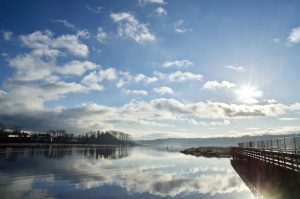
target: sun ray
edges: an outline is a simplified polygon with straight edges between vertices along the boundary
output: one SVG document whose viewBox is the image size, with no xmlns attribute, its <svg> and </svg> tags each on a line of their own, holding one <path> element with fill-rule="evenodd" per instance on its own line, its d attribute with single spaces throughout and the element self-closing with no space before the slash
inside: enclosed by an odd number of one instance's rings
<svg viewBox="0 0 300 199">
<path fill-rule="evenodd" d="M 257 103 L 259 98 L 261 98 L 263 94 L 262 91 L 259 90 L 253 86 L 249 85 L 246 85 L 242 86 L 236 91 L 238 96 L 238 100 L 244 103 L 253 104 L 253 103 Z"/>
</svg>

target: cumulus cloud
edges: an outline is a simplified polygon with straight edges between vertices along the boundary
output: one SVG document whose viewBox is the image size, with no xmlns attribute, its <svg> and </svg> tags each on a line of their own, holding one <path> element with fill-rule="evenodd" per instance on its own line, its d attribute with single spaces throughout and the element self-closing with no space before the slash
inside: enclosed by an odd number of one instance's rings
<svg viewBox="0 0 300 199">
<path fill-rule="evenodd" d="M 7 109 L 3 114 L 21 113 L 25 112 L 29 114 L 34 114 L 31 112 L 40 111 L 45 111 L 44 104 L 45 102 L 59 99 L 70 93 L 77 93 L 88 92 L 90 89 L 79 83 L 73 82 L 67 82 L 59 80 L 54 81 L 56 82 L 49 82 L 43 81 L 38 84 L 30 82 L 26 82 L 12 81 L 6 83 L 7 95 L 3 96 L 0 105 L 0 111 Z"/>
<path fill-rule="evenodd" d="M 163 8 L 163 7 L 159 7 L 154 10 L 158 15 L 167 15 L 167 13 L 166 9 Z"/>
<path fill-rule="evenodd" d="M 225 68 L 233 70 L 239 72 L 243 72 L 246 70 L 241 66 L 236 66 L 228 65 L 226 66 L 225 67 Z"/>
<path fill-rule="evenodd" d="M 127 125 L 136 128 L 142 125 L 151 126 L 159 124 L 162 125 L 168 125 L 168 121 L 185 122 L 189 120 L 196 121 L 198 125 L 228 125 L 231 119 L 235 119 L 259 117 L 278 117 L 291 111 L 291 106 L 278 103 L 253 105 L 235 104 L 230 104 L 222 102 L 205 101 L 193 102 L 182 101 L 174 99 L 161 98 L 150 100 L 149 102 L 141 101 L 132 101 L 126 104 L 119 106 L 106 106 L 99 104 L 84 104 L 75 108 L 44 109 L 44 101 L 62 97 L 66 94 L 71 92 L 75 93 L 82 92 L 86 92 L 90 89 L 99 89 L 103 88 L 98 80 L 99 74 L 92 72 L 83 84 L 65 82 L 51 83 L 47 83 L 38 86 L 32 85 L 25 85 L 7 89 L 7 94 L 1 95 L 0 106 L 1 113 L 0 122 L 6 125 L 19 125 L 29 130 L 45 130 L 57 127 L 58 122 L 62 129 L 63 128 L 69 131 L 80 132 L 100 128 L 116 128 L 120 125 Z M 144 95 L 147 93 L 140 90 L 131 90 L 127 94 L 139 94 Z M 205 124 L 201 121 L 202 119 L 211 120 Z M 39 123 L 38 127 L 33 125 Z"/>
<path fill-rule="evenodd" d="M 227 89 L 233 88 L 237 86 L 236 84 L 228 82 L 229 81 L 224 81 L 220 82 L 216 81 L 208 81 L 203 85 L 202 89 L 210 90 L 214 90 Z"/>
<path fill-rule="evenodd" d="M 104 43 L 106 40 L 108 36 L 108 34 L 104 31 L 102 27 L 98 27 L 97 30 L 97 32 L 96 37 L 99 42 Z"/>
<path fill-rule="evenodd" d="M 127 94 L 131 94 L 140 95 L 147 96 L 148 94 L 149 93 L 145 90 L 125 90 L 126 95 Z"/>
<path fill-rule="evenodd" d="M 27 35 L 21 35 L 20 38 L 24 45 L 28 47 L 42 52 L 46 52 L 47 56 L 48 55 L 54 54 L 50 52 L 58 52 L 58 49 L 65 49 L 72 54 L 76 56 L 86 57 L 89 53 L 88 46 L 79 41 L 78 37 L 75 35 L 71 35 L 67 34 L 56 37 L 54 37 L 52 32 L 48 31 L 37 31 Z"/>
<path fill-rule="evenodd" d="M 101 83 L 105 80 L 107 80 L 112 81 L 117 79 L 119 77 L 115 68 L 108 68 L 106 69 L 102 69 L 98 71 L 94 71 L 83 77 L 83 78 L 81 81 L 82 84 L 91 89 L 100 91 L 104 89 L 104 87 Z"/>
<path fill-rule="evenodd" d="M 83 78 L 81 81 L 82 84 L 89 88 L 94 90 L 98 90 L 100 91 L 104 89 L 104 86 L 100 84 L 101 82 L 100 78 L 99 77 L 99 76 L 96 71 L 94 71 L 85 76 Z"/>
<path fill-rule="evenodd" d="M 57 62 L 57 57 L 65 55 L 67 51 L 68 52 L 75 56 L 84 57 L 88 55 L 88 47 L 84 44 L 79 41 L 78 36 L 74 35 L 61 35 L 57 37 L 54 37 L 52 32 L 48 31 L 40 32 L 42 31 L 37 31 L 27 35 L 21 35 L 20 38 L 21 41 L 24 46 L 31 49 L 31 51 L 27 53 L 21 54 L 14 57 L 8 57 L 7 60 L 10 66 L 16 69 L 15 80 L 28 81 L 40 80 L 51 77 L 55 71 L 61 74 L 66 74 L 81 75 L 87 70 L 94 68 L 96 64 L 86 61 L 80 61 L 74 60 L 65 64 L 61 67 Z"/>
<path fill-rule="evenodd" d="M 46 100 L 53 100 L 58 99 L 64 96 L 65 94 L 70 93 L 86 92 L 87 90 L 87 88 L 80 84 L 74 82 L 70 82 L 58 81 L 59 82 L 51 83 L 46 83 L 36 87 L 37 90 L 39 94 L 39 96 Z"/>
<path fill-rule="evenodd" d="M 194 64 L 190 61 L 188 60 L 176 60 L 174 61 L 167 61 L 163 63 L 163 67 L 167 68 L 175 66 L 180 67 L 188 67 Z"/>
<path fill-rule="evenodd" d="M 169 87 L 156 87 L 158 88 L 154 88 L 153 91 L 161 95 L 172 94 L 174 93 L 173 89 Z"/>
<path fill-rule="evenodd" d="M 42 57 L 38 55 L 35 55 L 34 52 L 30 54 L 19 55 L 15 57 L 8 60 L 10 66 L 14 67 L 16 70 L 15 79 L 20 80 L 29 81 L 42 79 L 46 77 L 51 75 L 52 72 L 56 65 L 56 64 L 54 59 L 49 59 L 47 60 Z M 50 52 L 49 51 L 46 53 L 56 54 L 56 51 Z"/>
<path fill-rule="evenodd" d="M 4 40 L 7 41 L 11 41 L 13 36 L 13 32 L 9 31 L 2 31 L 2 35 Z"/>
<path fill-rule="evenodd" d="M 91 34 L 88 30 L 84 29 L 80 29 L 82 30 L 77 30 L 76 35 L 78 38 L 82 38 L 87 39 L 91 37 Z"/>
<path fill-rule="evenodd" d="M 296 44 L 300 42 L 300 27 L 296 27 L 298 28 L 293 28 L 290 33 L 287 39 L 289 43 L 291 43 Z"/>
<path fill-rule="evenodd" d="M 158 81 L 158 78 L 156 77 L 150 77 L 143 74 L 139 74 L 135 76 L 134 79 L 136 82 L 143 82 L 148 84 L 151 83 Z"/>
<path fill-rule="evenodd" d="M 195 74 L 190 72 L 186 72 L 176 71 L 176 72 L 169 74 L 167 78 L 170 81 L 178 81 L 178 82 L 182 81 L 191 80 L 195 80 L 202 81 L 203 77 L 201 74 Z"/>
<path fill-rule="evenodd" d="M 67 63 L 62 67 L 58 69 L 58 72 L 64 75 L 75 75 L 80 76 L 87 72 L 87 71 L 92 70 L 100 66 L 92 62 L 86 61 L 82 61 L 74 60 L 72 61 Z"/>
<path fill-rule="evenodd" d="M 146 84 L 148 84 L 160 81 L 178 82 L 189 81 L 202 81 L 203 77 L 201 74 L 186 72 L 177 71 L 172 73 L 164 73 L 156 71 L 154 71 L 152 76 L 149 76 L 141 73 L 136 75 L 134 74 L 130 74 L 129 72 L 125 72 L 119 71 L 119 79 L 117 83 L 117 87 L 120 88 L 124 86 L 125 85 L 132 83 L 137 83 L 142 82 Z"/>
<path fill-rule="evenodd" d="M 138 0 L 138 2 L 140 6 L 144 6 L 150 4 L 166 4 L 166 1 L 164 0 Z"/>
<path fill-rule="evenodd" d="M 116 80 L 118 76 L 117 74 L 117 70 L 115 68 L 109 67 L 111 68 L 104 69 L 99 71 L 99 77 L 100 81 L 107 80 Z"/>
<path fill-rule="evenodd" d="M 154 35 L 154 34 L 151 33 L 146 24 L 140 23 L 131 13 L 125 12 L 120 12 L 118 13 L 113 13 L 110 15 L 112 19 L 115 23 L 118 23 L 118 34 L 121 36 L 125 36 L 130 38 L 134 40 L 139 43 L 141 43 L 149 41 L 153 41 L 156 39 Z"/>
</svg>

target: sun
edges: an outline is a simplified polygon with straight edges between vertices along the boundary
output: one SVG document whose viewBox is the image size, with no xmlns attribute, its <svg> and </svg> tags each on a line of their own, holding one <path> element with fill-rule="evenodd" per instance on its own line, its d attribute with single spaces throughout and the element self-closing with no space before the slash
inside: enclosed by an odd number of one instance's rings
<svg viewBox="0 0 300 199">
<path fill-rule="evenodd" d="M 236 91 L 238 96 L 239 101 L 250 104 L 257 103 L 259 98 L 261 98 L 263 94 L 262 91 L 259 90 L 253 86 L 249 85 L 244 85 L 246 86 L 242 86 Z"/>
</svg>

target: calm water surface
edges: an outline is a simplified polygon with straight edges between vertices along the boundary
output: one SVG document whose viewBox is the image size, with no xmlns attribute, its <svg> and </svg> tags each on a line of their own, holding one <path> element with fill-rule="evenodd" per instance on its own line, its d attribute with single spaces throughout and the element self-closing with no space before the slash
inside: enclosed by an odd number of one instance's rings
<svg viewBox="0 0 300 199">
<path fill-rule="evenodd" d="M 254 199 L 254 197 L 242 180 L 232 167 L 229 159 L 208 158 L 194 157 L 175 152 L 160 151 L 144 147 L 124 148 L 55 148 L 9 148 L 1 149 L 0 154 L 0 198 L 4 199 L 23 198 L 63 198 L 61 199 L 92 198 L 178 198 L 229 199 Z"/>
</svg>

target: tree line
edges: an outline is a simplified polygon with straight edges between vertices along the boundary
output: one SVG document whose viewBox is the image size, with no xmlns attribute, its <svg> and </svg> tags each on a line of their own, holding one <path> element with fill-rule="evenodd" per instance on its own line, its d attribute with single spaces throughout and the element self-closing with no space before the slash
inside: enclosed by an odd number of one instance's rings
<svg viewBox="0 0 300 199">
<path fill-rule="evenodd" d="M 130 135 L 119 131 L 93 131 L 87 132 L 83 134 L 76 135 L 72 133 L 68 133 L 64 130 L 49 130 L 44 133 L 28 133 L 21 130 L 17 128 L 10 130 L 3 128 L 3 126 L 0 126 L 0 142 L 5 143 L 66 143 L 89 144 L 104 144 L 123 145 L 127 145 L 134 144 Z"/>
</svg>

